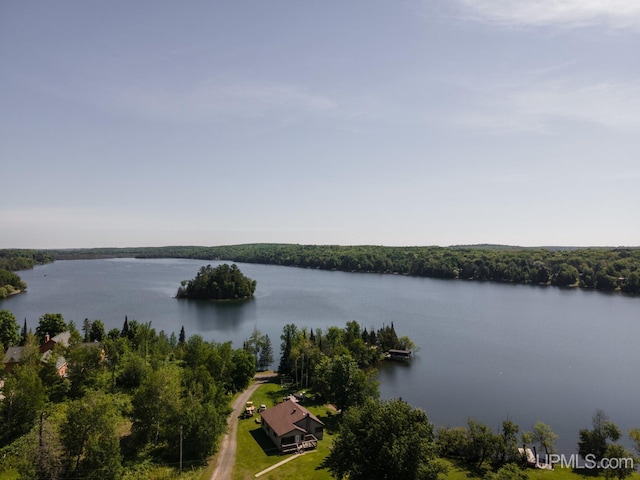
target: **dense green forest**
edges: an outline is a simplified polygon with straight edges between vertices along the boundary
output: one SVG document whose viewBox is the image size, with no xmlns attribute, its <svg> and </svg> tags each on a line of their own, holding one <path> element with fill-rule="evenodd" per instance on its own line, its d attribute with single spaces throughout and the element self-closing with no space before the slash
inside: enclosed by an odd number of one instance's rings
<svg viewBox="0 0 640 480">
<path fill-rule="evenodd" d="M 183 328 L 178 336 L 155 330 L 151 324 L 125 319 L 122 329 L 113 329 L 105 333 L 101 320 L 85 320 L 81 332 L 72 322 L 66 323 L 60 314 L 45 314 L 40 319 L 36 332 L 53 328 L 70 332 L 67 346 L 59 342 L 52 351 L 42 354 L 38 337 L 23 328 L 19 340 L 22 346 L 18 355 L 20 362 L 8 369 L 0 368 L 0 380 L 4 381 L 3 398 L 0 402 L 0 471 L 18 471 L 22 478 L 56 479 L 91 478 L 99 479 L 148 478 L 157 466 L 171 467 L 177 473 L 181 456 L 180 445 L 182 437 L 182 458 L 185 465 L 201 465 L 216 450 L 219 437 L 225 431 L 231 396 L 247 387 L 256 370 L 254 356 L 243 348 L 233 349 L 230 342 L 220 343 L 205 341 L 199 334 L 187 338 Z M 18 326 L 11 312 L 1 311 L 2 324 L 12 323 L 11 336 L 15 339 Z M 65 365 L 67 374 L 61 374 L 60 368 Z"/>
<path fill-rule="evenodd" d="M 225 430 L 232 394 L 246 388 L 256 372 L 257 363 L 264 369 L 274 360 L 270 339 L 256 329 L 240 349 L 232 349 L 230 342 L 218 343 L 205 341 L 200 335 L 186 336 L 183 328 L 178 335 L 155 331 L 151 324 L 125 318 L 122 328 L 105 332 L 103 321 L 86 319 L 79 330 L 73 322 L 66 322 L 61 314 L 47 313 L 40 318 L 35 334 L 19 325 L 11 312 L 3 309 L 0 313 L 2 329 L 8 332 L 7 345 L 20 343 L 19 363 L 0 370 L 0 380 L 4 381 L 0 403 L 0 472 L 10 470 L 19 472 L 22 478 L 60 479 L 83 478 L 146 478 L 149 471 L 160 466 L 178 468 L 182 435 L 182 458 L 187 465 L 200 466 L 217 448 L 219 437 Z M 304 385 L 344 411 L 379 395 L 371 366 L 383 358 L 383 352 L 389 348 L 414 347 L 410 339 L 397 336 L 393 324 L 369 331 L 354 321 L 342 328 L 336 327 L 313 331 L 290 324 L 283 327 L 280 372 L 298 385 Z M 42 331 L 59 333 L 68 331 L 68 345 L 59 342 L 48 355 L 40 353 Z M 67 373 L 61 374 L 60 367 L 65 363 Z"/>
<path fill-rule="evenodd" d="M 640 248 L 528 248 L 497 246 L 413 247 L 352 246 L 280 244 L 247 244 L 241 245 L 210 247 L 182 246 L 114 249 L 51 250 L 42 253 L 57 259 L 100 258 L 109 257 L 170 258 L 186 258 L 268 264 L 353 272 L 389 273 L 449 279 L 484 280 L 528 284 L 541 284 L 559 286 L 575 286 L 608 291 L 620 291 L 628 293 L 640 293 Z"/>
<path fill-rule="evenodd" d="M 0 269 L 5 269 L 11 271 L 25 270 L 32 269 L 35 265 L 48 263 L 54 261 L 54 256 L 48 252 L 35 250 L 13 249 L 8 249 L 4 250 L 0 250 Z"/>
<path fill-rule="evenodd" d="M 243 275 L 239 268 L 235 265 L 222 264 L 217 267 L 213 267 L 209 265 L 201 267 L 194 279 L 187 281 L 183 281 L 176 294 L 176 298 L 223 300 L 246 299 L 252 297 L 256 289 L 257 282 Z"/>
</svg>

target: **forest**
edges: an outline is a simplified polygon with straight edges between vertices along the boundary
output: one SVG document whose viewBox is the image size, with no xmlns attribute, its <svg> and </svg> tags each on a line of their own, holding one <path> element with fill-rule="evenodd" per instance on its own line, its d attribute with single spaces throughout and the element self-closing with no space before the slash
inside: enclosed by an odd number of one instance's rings
<svg viewBox="0 0 640 480">
<path fill-rule="evenodd" d="M 258 366 L 264 370 L 274 361 L 270 338 L 256 329 L 240 348 L 233 349 L 230 342 L 220 343 L 205 341 L 199 334 L 187 338 L 183 327 L 178 335 L 155 331 L 151 324 L 125 318 L 121 329 L 114 328 L 106 332 L 102 321 L 85 319 L 81 326 L 68 322 L 58 313 L 48 313 L 39 318 L 35 331 L 19 324 L 10 311 L 3 309 L 0 313 L 0 353 L 5 359 L 4 368 L 0 369 L 4 397 L 0 403 L 0 471 L 15 471 L 23 478 L 58 479 L 85 478 L 145 478 L 150 469 L 169 466 L 175 472 L 182 457 L 185 465 L 200 466 L 216 451 L 219 439 L 225 430 L 232 396 L 247 387 Z M 283 326 L 280 371 L 283 377 L 314 390 L 319 396 L 345 410 L 378 395 L 373 366 L 384 358 L 384 351 L 390 348 L 415 348 L 408 337 L 398 337 L 392 324 L 369 330 L 352 321 L 345 326 L 312 331 L 292 324 Z M 56 345 L 42 353 L 52 340 Z"/>
<path fill-rule="evenodd" d="M 72 322 L 66 322 L 60 314 L 47 313 L 42 316 L 34 333 L 24 325 L 21 331 L 12 313 L 3 309 L 0 313 L 0 353 L 5 360 L 4 368 L 0 368 L 0 378 L 4 383 L 0 405 L 0 471 L 14 471 L 22 478 L 55 479 L 85 478 L 89 479 L 146 478 L 149 471 L 161 466 L 177 472 L 179 467 L 201 466 L 217 448 L 218 440 L 225 430 L 232 394 L 245 389 L 255 374 L 256 366 L 253 355 L 243 348 L 233 349 L 230 342 L 219 343 L 207 341 L 197 334 L 187 338 L 183 328 L 178 335 L 155 330 L 151 324 L 125 318 L 122 329 L 114 328 L 106 333 L 102 321 L 85 319 L 80 329 Z M 54 340 L 54 349 L 41 352 Z"/>
<path fill-rule="evenodd" d="M 420 247 L 354 246 L 281 244 L 245 244 L 213 247 L 183 246 L 65 250 L 51 250 L 39 252 L 44 257 L 56 259 L 76 259 L 122 257 L 155 258 L 184 258 L 278 265 L 330 270 L 410 275 L 424 277 L 549 285 L 567 287 L 579 287 L 636 294 L 640 293 L 640 247 L 600 248 L 574 248 L 564 247 L 530 248 L 486 245 L 441 247 L 431 246 Z"/>
</svg>

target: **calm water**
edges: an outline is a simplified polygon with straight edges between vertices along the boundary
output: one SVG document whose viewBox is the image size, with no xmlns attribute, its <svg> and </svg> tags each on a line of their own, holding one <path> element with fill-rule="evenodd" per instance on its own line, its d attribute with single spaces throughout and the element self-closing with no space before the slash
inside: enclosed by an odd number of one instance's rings
<svg viewBox="0 0 640 480">
<path fill-rule="evenodd" d="M 173 299 L 181 280 L 193 278 L 199 267 L 212 261 L 166 259 L 154 260 L 114 259 L 81 261 L 61 261 L 19 273 L 29 286 L 28 292 L 0 302 L 0 308 L 12 311 L 21 324 L 26 317 L 29 327 L 35 329 L 39 317 L 46 312 L 59 313 L 80 326 L 85 318 L 102 320 L 107 328 L 121 328 L 125 317 L 151 323 L 157 331 L 178 332 L 183 324 L 188 336 L 197 333 L 209 340 L 220 342 L 231 340 L 237 348 L 255 327 L 269 335 L 277 353 L 283 325 L 291 323 L 316 329 L 357 320 L 362 326 L 377 328 L 392 321 L 399 335 L 409 335 L 421 348 L 410 365 L 384 364 L 380 372 L 382 398 L 400 397 L 425 410 L 436 425 L 464 425 L 471 416 L 497 429 L 507 415 L 524 429 L 531 429 L 537 419 L 549 424 L 560 437 L 558 444 L 561 453 L 574 453 L 579 428 L 589 427 L 594 410 L 601 407 L 621 429 L 640 428 L 640 298 L 581 290 L 429 279 L 387 275 L 343 273 L 239 263 L 242 272 L 259 282 L 255 299 L 241 304 L 220 304 Z"/>
</svg>

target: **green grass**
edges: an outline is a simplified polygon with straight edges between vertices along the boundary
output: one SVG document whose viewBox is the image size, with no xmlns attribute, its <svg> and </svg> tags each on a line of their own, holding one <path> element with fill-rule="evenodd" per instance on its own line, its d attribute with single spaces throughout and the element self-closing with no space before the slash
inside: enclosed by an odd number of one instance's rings
<svg viewBox="0 0 640 480">
<path fill-rule="evenodd" d="M 237 446 L 237 453 L 232 480 L 246 480 L 253 479 L 255 474 L 295 454 L 281 455 L 273 444 L 264 433 L 254 419 L 260 417 L 256 414 L 253 418 L 243 419 L 238 419 Z M 332 478 L 327 470 L 319 469 L 319 465 L 328 454 L 335 434 L 335 418 L 330 410 L 321 405 L 305 404 L 306 407 L 326 424 L 323 440 L 319 441 L 317 449 L 300 456 L 270 472 L 259 477 L 262 480 L 275 480 L 287 478 L 303 478 L 307 480 L 328 480 Z M 275 401 L 281 400 L 283 395 L 289 392 L 281 389 L 279 384 L 269 383 L 257 389 L 251 399 L 257 407 L 264 403 L 268 408 L 273 406 Z"/>
<path fill-rule="evenodd" d="M 237 436 L 237 453 L 232 480 L 245 480 L 254 479 L 255 474 L 295 454 L 280 455 L 273 444 L 254 420 L 260 416 L 256 414 L 253 418 L 234 420 L 239 422 Z M 293 478 L 302 478 L 306 480 L 331 480 L 331 476 L 327 470 L 318 468 L 329 452 L 329 448 L 336 434 L 337 418 L 326 405 L 304 403 L 306 407 L 326 424 L 323 440 L 318 442 L 318 448 L 310 453 L 300 456 L 268 473 L 261 476 L 259 480 L 277 480 Z M 599 478 L 605 478 L 604 473 L 600 476 L 589 475 L 587 471 L 574 471 L 569 468 L 557 468 L 552 471 L 529 469 L 527 472 L 530 480 L 591 480 Z M 258 388 L 251 399 L 257 407 L 263 403 L 269 408 L 289 392 L 281 389 L 279 384 L 269 383 Z M 450 468 L 448 474 L 441 476 L 444 480 L 482 480 L 486 471 L 472 472 L 445 459 L 440 460 Z M 640 473 L 634 473 L 629 480 L 640 480 Z"/>
</svg>

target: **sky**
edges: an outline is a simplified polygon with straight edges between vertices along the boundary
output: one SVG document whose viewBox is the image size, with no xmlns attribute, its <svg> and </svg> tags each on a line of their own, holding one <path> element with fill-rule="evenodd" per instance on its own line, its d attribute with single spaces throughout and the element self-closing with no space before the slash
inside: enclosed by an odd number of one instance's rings
<svg viewBox="0 0 640 480">
<path fill-rule="evenodd" d="M 640 246 L 640 2 L 633 0 L 370 0 L 303 2 L 298 0 L 190 1 L 137 0 L 43 2 L 23 0 L 0 2 L 0 248 L 59 248 L 237 244 L 269 242 L 313 244 L 446 245 L 489 243 L 517 245 Z"/>
</svg>

